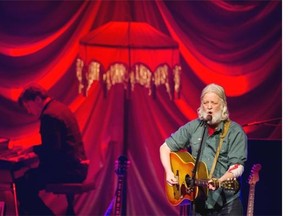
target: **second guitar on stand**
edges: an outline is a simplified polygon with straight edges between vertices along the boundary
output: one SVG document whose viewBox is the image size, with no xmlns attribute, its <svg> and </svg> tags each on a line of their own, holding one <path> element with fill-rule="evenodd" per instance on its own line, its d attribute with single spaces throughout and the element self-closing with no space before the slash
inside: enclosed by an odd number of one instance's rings
<svg viewBox="0 0 288 216">
<path fill-rule="evenodd" d="M 249 177 L 248 182 L 250 186 L 249 188 L 249 192 L 247 208 L 247 216 L 253 216 L 254 214 L 254 210 L 255 192 L 255 188 L 256 184 L 259 180 L 259 171 L 260 171 L 262 167 L 261 164 L 254 164 L 251 170 L 250 176 Z"/>
<path fill-rule="evenodd" d="M 115 171 L 118 176 L 117 187 L 115 195 L 114 212 L 114 214 L 115 216 L 126 215 L 126 184 L 127 176 L 126 178 L 127 167 L 129 166 L 130 162 L 125 156 L 121 155 L 115 163 Z"/>
</svg>

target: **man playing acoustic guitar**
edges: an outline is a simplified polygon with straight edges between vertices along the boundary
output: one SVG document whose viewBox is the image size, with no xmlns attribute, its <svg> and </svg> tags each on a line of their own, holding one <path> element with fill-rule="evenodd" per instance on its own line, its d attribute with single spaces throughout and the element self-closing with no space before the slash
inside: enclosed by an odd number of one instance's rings
<svg viewBox="0 0 288 216">
<path fill-rule="evenodd" d="M 244 170 L 244 164 L 247 159 L 247 137 L 240 125 L 229 119 L 226 97 L 223 87 L 216 84 L 209 84 L 203 90 L 201 96 L 201 103 L 198 109 L 198 118 L 191 121 L 182 126 L 175 132 L 171 134 L 160 147 L 160 158 L 166 174 L 166 187 L 169 201 L 174 205 L 178 205 L 182 200 L 187 199 L 193 202 L 194 206 L 193 211 L 196 215 L 243 215 L 243 209 L 240 197 L 240 192 L 237 188 L 233 191 L 221 186 L 231 179 L 235 179 L 241 176 Z M 191 158 L 183 153 L 182 149 L 189 149 Z M 182 170 L 182 164 L 191 168 L 193 170 Z M 206 180 L 206 184 L 200 183 Z M 199 195 L 204 193 L 204 197 Z"/>
</svg>

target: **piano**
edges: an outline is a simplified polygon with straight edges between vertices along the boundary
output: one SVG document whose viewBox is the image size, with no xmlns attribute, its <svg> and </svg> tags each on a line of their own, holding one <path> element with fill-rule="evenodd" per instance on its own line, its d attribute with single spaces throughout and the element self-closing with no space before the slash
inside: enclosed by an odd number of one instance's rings
<svg viewBox="0 0 288 216">
<path fill-rule="evenodd" d="M 16 191 L 15 180 L 23 175 L 27 170 L 37 166 L 38 164 L 38 158 L 36 154 L 32 152 L 32 148 L 25 149 L 17 147 L 18 148 L 13 148 L 9 149 L 9 139 L 0 138 L 0 207 L 1 205 L 0 212 L 0 216 L 5 214 L 10 215 L 14 215 L 19 216 L 17 205 L 17 196 Z"/>
</svg>

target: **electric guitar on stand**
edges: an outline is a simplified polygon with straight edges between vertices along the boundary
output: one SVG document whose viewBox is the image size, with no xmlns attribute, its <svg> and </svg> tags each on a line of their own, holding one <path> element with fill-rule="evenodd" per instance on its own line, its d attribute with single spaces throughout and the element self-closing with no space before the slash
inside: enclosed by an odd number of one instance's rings
<svg viewBox="0 0 288 216">
<path fill-rule="evenodd" d="M 118 176 L 117 187 L 115 197 L 114 210 L 114 214 L 115 216 L 126 215 L 126 180 L 127 167 L 129 166 L 130 162 L 127 158 L 126 156 L 121 155 L 115 163 L 115 171 Z"/>
<path fill-rule="evenodd" d="M 251 170 L 250 175 L 248 180 L 249 186 L 250 184 L 249 190 L 249 194 L 247 208 L 247 216 L 253 216 L 254 212 L 254 208 L 255 192 L 255 188 L 256 184 L 259 180 L 259 171 L 260 171 L 262 167 L 261 164 L 254 164 Z"/>
</svg>

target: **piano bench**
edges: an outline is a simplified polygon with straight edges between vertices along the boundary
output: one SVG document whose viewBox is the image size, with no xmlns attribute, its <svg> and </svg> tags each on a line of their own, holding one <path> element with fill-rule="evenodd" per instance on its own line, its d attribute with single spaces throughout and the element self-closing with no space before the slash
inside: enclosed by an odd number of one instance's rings
<svg viewBox="0 0 288 216">
<path fill-rule="evenodd" d="M 76 215 L 74 211 L 73 205 L 74 203 L 74 195 L 76 194 L 80 194 L 91 191 L 91 190 L 95 189 L 95 183 L 93 182 L 84 182 L 82 183 L 62 183 L 50 184 L 46 185 L 46 189 L 45 187 L 46 192 L 50 192 L 56 194 L 62 194 L 66 195 L 67 204 L 66 215 Z"/>
</svg>

